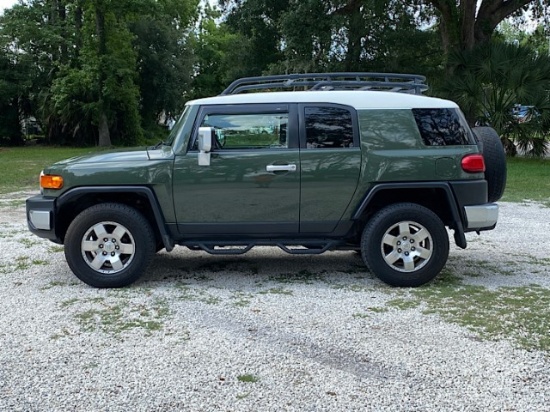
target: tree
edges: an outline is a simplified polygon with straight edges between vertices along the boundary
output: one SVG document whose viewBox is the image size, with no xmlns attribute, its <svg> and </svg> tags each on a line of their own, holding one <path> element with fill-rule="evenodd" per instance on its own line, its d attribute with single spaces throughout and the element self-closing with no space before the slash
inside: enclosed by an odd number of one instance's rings
<svg viewBox="0 0 550 412">
<path fill-rule="evenodd" d="M 220 16 L 218 11 L 207 6 L 201 14 L 200 23 L 190 39 L 190 46 L 195 54 L 194 69 L 195 75 L 192 81 L 192 86 L 188 96 L 192 99 L 216 95 L 223 91 L 231 82 L 237 78 L 260 74 L 254 66 L 249 64 L 254 59 L 250 54 L 254 47 L 254 41 L 241 33 L 232 31 L 226 23 L 216 23 Z"/>
<path fill-rule="evenodd" d="M 175 108 L 189 82 L 182 81 L 181 73 L 191 64 L 180 63 L 190 59 L 184 44 L 190 26 L 194 20 L 198 0 L 118 0 L 35 0 L 15 6 L 0 19 L 0 44 L 11 62 L 18 67 L 24 62 L 31 67 L 23 101 L 29 101 L 32 114 L 40 119 L 51 143 L 99 144 L 106 147 L 112 143 L 129 145 L 139 143 L 143 135 L 143 125 L 153 124 L 161 111 Z M 158 72 L 154 73 L 155 53 L 158 64 Z M 155 83 L 155 75 L 163 80 Z M 141 118 L 140 113 L 146 117 L 144 122 Z"/>
<path fill-rule="evenodd" d="M 475 46 L 486 42 L 490 39 L 499 23 L 511 16 L 519 15 L 525 10 L 529 9 L 535 18 L 541 18 L 548 9 L 549 5 L 547 0 L 461 0 L 457 1 L 449 0 L 415 0 L 416 6 L 433 6 L 437 11 L 440 31 L 443 48 L 447 54 L 453 50 L 472 50 Z"/>
<path fill-rule="evenodd" d="M 503 22 L 499 27 L 497 32 L 495 38 L 499 39 L 504 42 L 524 46 L 530 48 L 539 54 L 550 56 L 550 33 L 548 33 L 546 28 L 542 25 L 538 25 L 534 31 L 529 31 L 523 30 L 510 22 Z"/>
<path fill-rule="evenodd" d="M 256 74 L 265 73 L 278 73 L 332 71 L 356 71 L 375 70 L 429 72 L 439 68 L 442 62 L 441 53 L 435 31 L 419 29 L 425 15 L 410 7 L 410 3 L 393 0 L 288 0 L 275 2 L 271 0 L 223 0 L 228 27 L 245 36 L 253 42 L 257 38 L 269 38 L 269 42 L 262 42 L 264 52 L 270 52 L 267 60 L 260 52 L 257 59 L 255 48 L 250 49 L 251 60 L 264 62 L 264 67 L 259 66 Z"/>
<path fill-rule="evenodd" d="M 191 38 L 192 27 L 196 24 L 198 0 L 179 1 L 175 0 L 164 0 L 150 3 L 152 7 L 151 12 L 145 15 L 143 13 L 136 15 L 136 19 L 128 26 L 133 35 L 133 47 L 137 54 L 138 85 L 140 92 L 140 114 L 146 131 L 154 130 L 162 114 L 179 112 L 183 106 L 184 98 L 189 92 L 194 73 L 193 69 L 194 59 Z"/>
<path fill-rule="evenodd" d="M 182 33 L 164 19 L 144 19 L 137 21 L 130 26 L 131 31 L 134 35 L 133 42 L 137 57 L 137 68 L 138 76 L 137 83 L 140 93 L 140 115 L 146 130 L 154 129 L 163 113 L 175 113 L 181 109 L 183 95 L 189 91 L 193 72 L 193 55 L 188 42 L 181 42 Z"/>
<path fill-rule="evenodd" d="M 449 63 L 453 70 L 453 75 L 448 78 L 443 88 L 444 92 L 460 105 L 471 124 L 476 122 L 487 123 L 496 129 L 502 139 L 509 155 L 516 155 L 516 146 L 531 155 L 538 156 L 544 154 L 548 147 L 547 139 L 550 128 L 550 57 L 538 54 L 529 48 L 500 42 L 491 42 L 466 51 L 456 51 L 449 57 Z M 532 107 L 526 118 L 520 118 L 514 112 L 514 107 L 519 104 Z"/>
<path fill-rule="evenodd" d="M 0 55 L 0 145 L 20 145 L 23 143 L 19 112 L 20 83 L 19 80 L 20 72 L 16 71 L 12 62 L 5 55 Z"/>
<path fill-rule="evenodd" d="M 282 44 L 283 40 L 279 25 L 281 15 L 289 9 L 291 0 L 218 0 L 225 13 L 225 22 L 229 32 L 240 35 L 247 39 L 248 55 L 246 60 L 248 69 L 246 75 L 260 75 L 272 65 L 282 60 Z"/>
</svg>

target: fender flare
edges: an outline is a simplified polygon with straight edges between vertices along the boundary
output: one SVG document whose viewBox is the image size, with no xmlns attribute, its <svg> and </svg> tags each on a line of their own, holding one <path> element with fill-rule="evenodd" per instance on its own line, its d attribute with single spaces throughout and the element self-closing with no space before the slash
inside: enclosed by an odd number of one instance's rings
<svg viewBox="0 0 550 412">
<path fill-rule="evenodd" d="M 457 246 L 464 249 L 467 245 L 462 217 L 451 187 L 448 183 L 440 182 L 423 182 L 421 183 L 381 183 L 376 185 L 369 190 L 359 205 L 352 217 L 353 220 L 359 220 L 371 202 L 378 193 L 383 191 L 409 189 L 441 189 L 445 194 L 446 200 L 450 208 L 451 216 L 455 226 L 454 231 L 454 239 Z"/>
<path fill-rule="evenodd" d="M 160 233 L 163 244 L 165 248 L 168 252 L 173 250 L 175 244 L 173 239 L 169 234 L 166 228 L 165 221 L 160 205 L 153 191 L 150 187 L 144 186 L 82 186 L 70 190 L 62 194 L 56 201 L 57 208 L 60 208 L 64 205 L 71 202 L 84 195 L 91 194 L 114 193 L 118 193 L 129 192 L 144 195 L 148 200 L 152 210 L 156 225 Z"/>
</svg>

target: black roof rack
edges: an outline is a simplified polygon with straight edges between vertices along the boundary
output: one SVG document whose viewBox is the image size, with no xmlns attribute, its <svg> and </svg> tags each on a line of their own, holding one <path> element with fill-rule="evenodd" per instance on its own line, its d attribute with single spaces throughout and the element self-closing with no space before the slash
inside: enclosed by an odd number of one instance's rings
<svg viewBox="0 0 550 412">
<path fill-rule="evenodd" d="M 408 74 L 357 72 L 350 73 L 344 72 L 336 73 L 314 73 L 279 75 L 252 77 L 243 78 L 236 80 L 220 94 L 227 95 L 266 90 L 280 90 L 284 91 L 309 90 L 370 90 L 399 92 L 413 94 L 420 94 L 428 89 L 425 76 Z"/>
</svg>

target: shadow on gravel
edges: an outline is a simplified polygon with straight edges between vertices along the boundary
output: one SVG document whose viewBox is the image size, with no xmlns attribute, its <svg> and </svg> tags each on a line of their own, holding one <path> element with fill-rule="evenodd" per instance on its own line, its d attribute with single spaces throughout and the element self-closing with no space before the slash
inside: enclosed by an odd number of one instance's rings
<svg viewBox="0 0 550 412">
<path fill-rule="evenodd" d="M 270 281 L 282 283 L 312 283 L 318 281 L 328 281 L 336 278 L 345 279 L 369 279 L 374 282 L 374 276 L 369 273 L 359 254 L 352 252 L 330 252 L 322 255 L 302 256 L 289 255 L 274 248 L 255 250 L 243 255 L 231 256 L 221 256 L 209 255 L 203 252 L 188 251 L 182 248 L 169 254 L 165 252 L 157 254 L 140 283 L 178 281 L 192 279 L 199 282 L 225 282 L 248 284 L 255 281 L 260 282 Z"/>
</svg>

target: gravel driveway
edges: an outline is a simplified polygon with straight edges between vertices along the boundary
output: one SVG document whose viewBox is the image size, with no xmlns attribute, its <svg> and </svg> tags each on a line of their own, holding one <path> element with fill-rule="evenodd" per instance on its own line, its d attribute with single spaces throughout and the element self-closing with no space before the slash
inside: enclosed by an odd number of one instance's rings
<svg viewBox="0 0 550 412">
<path fill-rule="evenodd" d="M 444 320 L 438 313 L 428 314 L 425 304 L 402 308 L 391 303 L 411 297 L 412 291 L 387 287 L 365 271 L 360 259 L 352 252 L 336 252 L 318 256 L 291 256 L 272 248 L 258 248 L 243 256 L 218 257 L 181 248 L 158 254 L 146 276 L 133 287 L 120 290 L 95 290 L 79 282 L 69 270 L 60 247 L 30 235 L 26 229 L 22 199 L 28 194 L 20 193 L 0 201 L 0 411 L 177 411 L 352 411 L 550 411 L 550 359 L 547 352 L 523 349 L 512 339 L 489 340 L 469 328 Z M 479 235 L 468 234 L 469 248 L 463 251 L 453 246 L 443 278 L 496 291 L 536 284 L 543 291 L 550 289 L 550 210 L 539 205 L 501 203 L 501 219 L 496 230 Z"/>
</svg>

